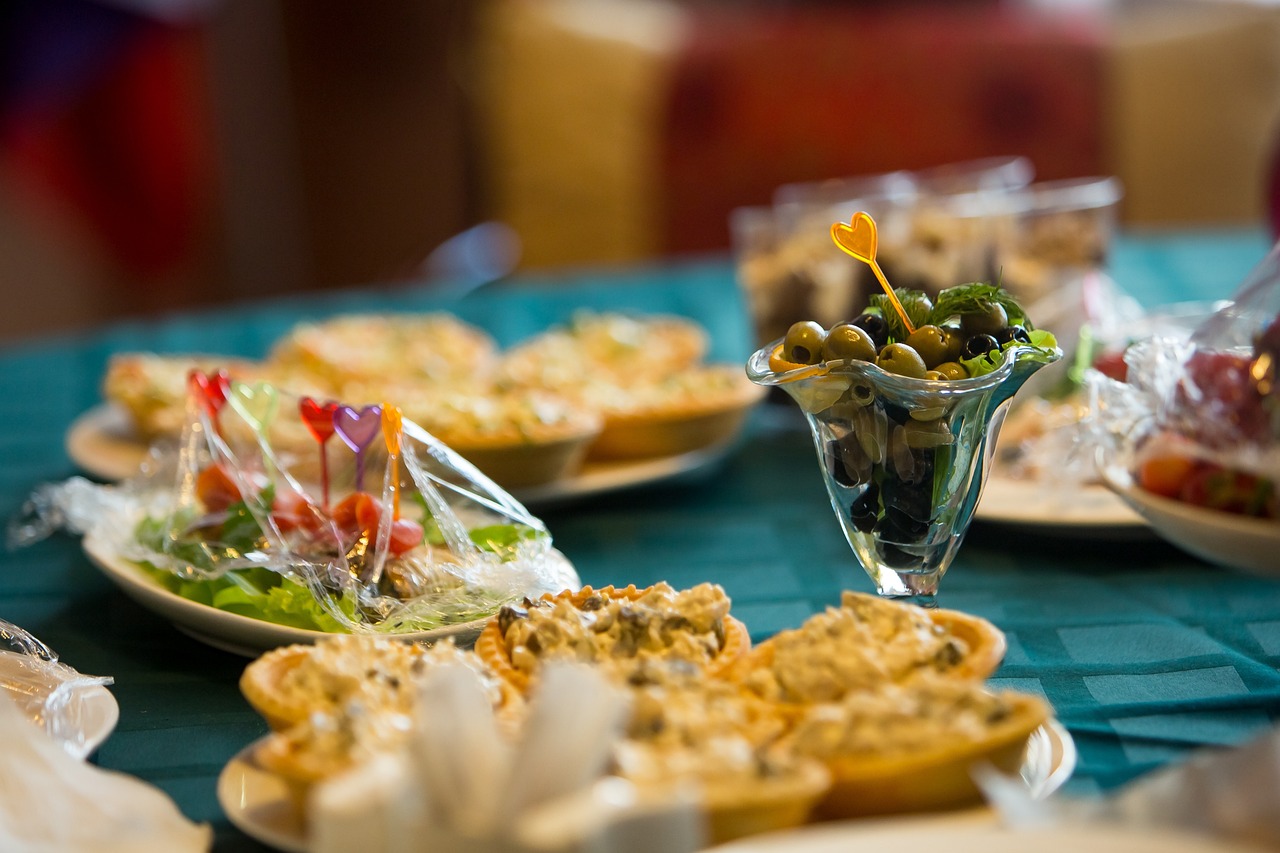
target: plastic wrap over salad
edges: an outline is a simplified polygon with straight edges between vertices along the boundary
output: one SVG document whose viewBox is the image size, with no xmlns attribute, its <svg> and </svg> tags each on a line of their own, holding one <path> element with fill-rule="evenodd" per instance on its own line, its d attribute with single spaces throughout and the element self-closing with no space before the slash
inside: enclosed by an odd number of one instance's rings
<svg viewBox="0 0 1280 853">
<path fill-rule="evenodd" d="M 222 373 L 192 372 L 186 424 L 177 456 L 153 456 L 137 477 L 118 486 L 97 486 L 81 479 L 43 488 L 33 496 L 24 521 L 10 531 L 21 544 L 61 527 L 85 534 L 86 542 L 136 564 L 161 585 L 186 598 L 219 609 L 298 628 L 330 632 L 412 633 L 477 620 L 518 599 L 580 586 L 574 568 L 554 547 L 545 525 L 468 462 L 385 403 L 354 406 L 290 395 L 268 384 L 235 382 Z"/>
<path fill-rule="evenodd" d="M 1124 383 L 1094 372 L 1089 376 L 1090 410 L 1086 431 L 1102 449 L 1108 464 L 1125 467 L 1136 484 L 1148 492 L 1210 509 L 1280 521 L 1280 243 L 1245 280 L 1232 299 L 1202 321 L 1189 337 L 1153 337 L 1129 347 L 1124 357 L 1127 369 Z"/>
</svg>

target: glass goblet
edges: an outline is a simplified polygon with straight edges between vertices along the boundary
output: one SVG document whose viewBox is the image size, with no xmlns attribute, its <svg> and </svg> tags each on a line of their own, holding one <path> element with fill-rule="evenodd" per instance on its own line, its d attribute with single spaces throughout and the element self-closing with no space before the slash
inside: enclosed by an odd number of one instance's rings
<svg viewBox="0 0 1280 853">
<path fill-rule="evenodd" d="M 979 377 L 947 381 L 915 379 L 888 372 L 870 362 L 843 360 L 779 371 L 770 368 L 770 357 L 781 343 L 777 340 L 752 354 L 746 373 L 755 383 L 783 388 L 801 408 L 808 423 L 830 501 L 853 552 L 881 595 L 909 599 L 924 606 L 935 606 L 938 587 L 970 526 L 993 457 L 996 440 L 1013 394 L 1039 369 L 1061 357 L 1061 351 L 1018 345 L 1005 350 L 999 368 Z"/>
</svg>

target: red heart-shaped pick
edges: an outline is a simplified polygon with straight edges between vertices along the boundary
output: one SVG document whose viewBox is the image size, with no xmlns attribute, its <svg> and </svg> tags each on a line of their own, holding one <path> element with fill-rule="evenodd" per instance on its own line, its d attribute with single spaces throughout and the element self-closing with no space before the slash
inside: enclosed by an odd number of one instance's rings
<svg viewBox="0 0 1280 853">
<path fill-rule="evenodd" d="M 218 370 L 212 373 L 208 373 L 193 369 L 188 375 L 189 392 L 195 394 L 200 404 L 204 407 L 211 417 L 215 417 L 225 404 L 230 390 L 230 378 L 225 370 Z"/>
<path fill-rule="evenodd" d="M 322 404 L 309 397 L 305 397 L 300 400 L 299 406 L 302 419 L 310 432 L 319 443 L 324 444 L 335 432 L 334 415 L 339 405 L 335 402 L 331 401 Z"/>
</svg>

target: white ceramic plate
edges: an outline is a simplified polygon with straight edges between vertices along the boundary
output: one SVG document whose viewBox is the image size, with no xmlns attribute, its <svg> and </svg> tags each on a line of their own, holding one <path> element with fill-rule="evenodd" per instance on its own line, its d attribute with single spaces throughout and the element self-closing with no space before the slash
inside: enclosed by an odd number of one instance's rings
<svg viewBox="0 0 1280 853">
<path fill-rule="evenodd" d="M 1241 516 L 1203 508 L 1155 495 L 1137 486 L 1126 470 L 1110 466 L 1104 473 L 1105 482 L 1128 506 L 1144 517 L 1159 536 L 1188 552 L 1211 563 L 1269 576 L 1280 576 L 1280 522 Z"/>
<path fill-rule="evenodd" d="M 606 461 L 588 461 L 576 476 L 547 484 L 509 490 L 514 497 L 527 507 L 534 508 L 569 502 L 693 475 L 720 461 L 732 449 L 733 441 L 727 441 L 678 455 L 630 460 Z M 70 459 L 85 472 L 107 481 L 120 481 L 136 474 L 150 449 L 134 432 L 129 415 L 120 407 L 110 404 L 102 404 L 87 411 L 73 422 L 65 437 L 65 449 Z"/>
<path fill-rule="evenodd" d="M 80 688 L 80 700 L 78 709 L 62 739 L 63 746 L 76 757 L 87 758 L 113 731 L 118 721 L 119 709 L 116 701 L 108 689 L 100 684 Z M 0 689 L 12 694 L 21 707 L 30 697 L 46 698 L 52 691 L 55 684 L 35 686 L 28 672 L 22 668 L 21 654 L 0 654 Z"/>
<path fill-rule="evenodd" d="M 834 823 L 752 837 L 714 848 L 715 853 L 849 853 L 853 851 L 944 851 L 950 853 L 1070 853 L 1241 853 L 1257 849 L 1192 834 L 1146 827 L 1127 827 L 1103 824 L 1087 825 L 1077 824 L 1012 829 L 999 824 L 993 816 L 960 815 L 952 815 Z"/>
<path fill-rule="evenodd" d="M 996 475 L 988 478 L 974 516 L 976 520 L 1022 526 L 1045 532 L 1067 533 L 1084 530 L 1116 537 L 1149 536 L 1150 531 L 1144 518 L 1104 485 L 1070 483 L 1059 486 L 1047 481 L 1032 479 L 1022 480 Z"/>
<path fill-rule="evenodd" d="M 181 631 L 216 648 L 254 658 L 264 651 L 284 645 L 312 642 L 328 634 L 273 623 L 225 611 L 184 598 L 158 585 L 136 565 L 115 555 L 107 546 L 87 536 L 82 545 L 89 559 L 127 595 L 143 606 L 169 620 Z M 428 641 L 451 637 L 460 645 L 472 644 L 488 620 L 483 619 L 431 630 L 394 635 L 405 640 Z"/>
<path fill-rule="evenodd" d="M 308 849 L 304 825 L 293 805 L 284 782 L 274 775 L 256 766 L 251 758 L 256 742 L 240 752 L 225 766 L 218 779 L 217 794 L 220 804 L 231 823 L 255 839 L 274 848 L 292 853 L 304 853 Z M 1076 751 L 1070 735 L 1055 719 L 1034 732 L 1029 742 L 1021 773 L 1032 795 L 1037 798 L 1047 797 L 1065 783 L 1075 769 Z M 979 815 L 987 813 L 985 809 L 971 810 Z M 778 833 L 779 839 L 794 833 Z"/>
</svg>

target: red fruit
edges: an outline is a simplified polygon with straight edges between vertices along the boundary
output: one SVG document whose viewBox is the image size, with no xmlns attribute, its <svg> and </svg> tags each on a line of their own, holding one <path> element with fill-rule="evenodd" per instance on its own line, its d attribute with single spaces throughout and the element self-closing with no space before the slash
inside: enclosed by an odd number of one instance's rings
<svg viewBox="0 0 1280 853">
<path fill-rule="evenodd" d="M 1263 399 L 1251 374 L 1252 358 L 1240 354 L 1198 351 L 1189 358 L 1185 367 L 1186 375 L 1179 389 L 1179 399 L 1196 428 L 1196 436 L 1216 446 L 1238 439 L 1257 441 L 1267 439 L 1271 421 L 1262 404 Z"/>
<path fill-rule="evenodd" d="M 1124 359 L 1124 351 L 1117 351 L 1104 354 L 1097 358 L 1092 365 L 1095 369 L 1112 379 L 1122 382 L 1127 381 L 1127 365 Z"/>
<path fill-rule="evenodd" d="M 1202 463 L 1185 480 L 1179 494 L 1180 499 L 1191 504 L 1221 511 L 1254 516 L 1265 515 L 1275 490 L 1269 482 L 1250 474 L 1229 470 L 1215 464 Z"/>
<path fill-rule="evenodd" d="M 422 525 L 415 521 L 401 518 L 394 521 L 391 526 L 389 548 L 392 554 L 399 556 L 420 544 L 423 540 L 424 532 Z"/>
<path fill-rule="evenodd" d="M 272 505 L 272 517 L 281 533 L 285 533 L 299 528 L 316 529 L 318 521 L 306 497 L 290 489 L 285 489 L 277 492 Z"/>
<path fill-rule="evenodd" d="M 332 511 L 333 521 L 345 532 L 371 532 L 377 530 L 381 513 L 377 500 L 370 494 L 365 492 L 354 492 L 341 501 Z"/>
<path fill-rule="evenodd" d="M 222 464 L 214 463 L 202 470 L 197 476 L 195 487 L 196 497 L 210 512 L 220 512 L 242 499 L 240 488 Z"/>
<path fill-rule="evenodd" d="M 1196 466 L 1194 461 L 1185 457 L 1175 456 L 1160 456 L 1146 459 L 1138 468 L 1138 482 L 1143 489 L 1154 494 L 1173 499 L 1178 498 L 1184 484 Z"/>
</svg>

